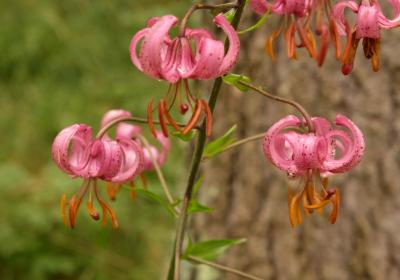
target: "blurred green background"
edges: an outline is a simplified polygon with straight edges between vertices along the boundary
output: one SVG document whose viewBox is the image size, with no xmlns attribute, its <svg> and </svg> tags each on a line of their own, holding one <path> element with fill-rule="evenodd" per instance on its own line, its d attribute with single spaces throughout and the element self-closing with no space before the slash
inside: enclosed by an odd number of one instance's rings
<svg viewBox="0 0 400 280">
<path fill-rule="evenodd" d="M 0 156 L 0 279 L 159 279 L 167 267 L 173 236 L 174 220 L 158 205 L 142 198 L 131 200 L 127 191 L 120 193 L 113 205 L 120 224 L 119 230 L 111 230 L 110 225 L 106 228 L 88 218 L 85 209 L 81 209 L 76 228 L 72 230 L 65 228 L 61 220 L 59 209 L 59 197 L 65 192 L 69 197 L 80 188 L 81 179 L 72 180 L 53 165 L 50 156 L 50 149 L 53 138 L 63 128 L 73 123 L 87 123 L 97 130 L 102 114 L 111 108 L 123 108 L 138 116 L 144 116 L 146 106 L 151 96 L 161 96 L 167 88 L 166 84 L 149 79 L 135 69 L 130 62 L 128 50 L 129 42 L 134 33 L 143 27 L 148 17 L 170 13 L 180 14 L 188 6 L 184 1 L 128 0 L 111 1 L 107 0 L 19 0 L 13 1 L 1 0 L 0 19 L 0 125 L 2 134 Z M 177 164 L 164 168 L 168 180 L 173 187 L 179 182 L 178 174 L 182 174 L 182 148 L 175 144 L 169 161 Z M 160 189 L 155 177 L 150 177 L 150 189 L 156 192 Z"/>
</svg>

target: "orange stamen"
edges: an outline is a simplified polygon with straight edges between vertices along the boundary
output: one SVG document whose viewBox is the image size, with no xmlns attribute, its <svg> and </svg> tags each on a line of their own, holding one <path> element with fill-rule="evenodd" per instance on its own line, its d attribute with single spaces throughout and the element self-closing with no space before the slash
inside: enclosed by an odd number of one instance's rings
<svg viewBox="0 0 400 280">
<path fill-rule="evenodd" d="M 103 217 L 102 221 L 103 225 L 106 225 L 107 221 L 107 211 L 110 216 L 112 226 L 114 229 L 118 227 L 118 224 L 115 213 L 114 213 L 113 209 L 109 207 L 101 197 L 98 191 L 97 185 L 94 185 L 93 187 L 97 199 L 102 208 L 103 212 Z"/>
<path fill-rule="evenodd" d="M 67 227 L 71 227 L 70 226 L 67 219 L 66 214 L 66 194 L 64 194 L 61 196 L 60 203 L 60 207 L 63 224 Z"/>
<path fill-rule="evenodd" d="M 294 59 L 296 58 L 295 47 L 295 42 L 294 38 L 295 30 L 295 26 L 294 22 L 291 22 L 289 26 L 287 28 L 285 32 L 285 39 L 287 47 L 288 57 L 292 59 Z"/>
<path fill-rule="evenodd" d="M 165 109 L 164 110 L 165 117 L 166 117 L 168 122 L 172 125 L 175 130 L 180 131 L 181 131 L 181 129 L 177 123 L 175 122 L 167 109 L 166 102 L 165 100 L 161 100 L 160 103 L 164 104 L 162 105 Z"/>
<path fill-rule="evenodd" d="M 158 116 L 161 128 L 162 131 L 165 137 L 168 137 L 169 133 L 168 134 L 168 129 L 164 118 L 164 114 L 166 110 L 165 106 L 165 102 L 161 102 L 164 100 L 161 100 L 158 106 Z"/>
<path fill-rule="evenodd" d="M 333 205 L 333 208 L 329 217 L 329 220 L 331 224 L 333 224 L 335 223 L 339 212 L 340 200 L 340 195 L 338 190 L 336 188 L 336 191 L 334 195 L 332 196 L 331 201 Z"/>
<path fill-rule="evenodd" d="M 184 129 L 182 133 L 184 135 L 188 134 L 194 127 L 198 121 L 200 117 L 202 109 L 202 105 L 200 100 L 197 100 L 196 104 L 195 109 L 190 120 Z"/>
<path fill-rule="evenodd" d="M 292 227 L 294 227 L 301 224 L 302 222 L 302 218 L 300 209 L 299 204 L 299 200 L 301 193 L 297 193 L 291 200 L 289 204 L 289 217 Z"/>
<path fill-rule="evenodd" d="M 153 116 L 153 104 L 154 100 L 152 99 L 149 103 L 147 109 L 147 119 L 150 130 L 154 137 L 156 137 L 156 130 L 154 125 Z"/>
<path fill-rule="evenodd" d="M 147 180 L 144 174 L 142 173 L 141 172 L 140 177 L 141 181 L 144 189 L 147 189 L 148 183 L 147 185 Z"/>
<path fill-rule="evenodd" d="M 333 19 L 331 18 L 329 23 L 330 25 L 330 30 L 332 39 L 333 38 L 335 50 L 335 54 L 337 59 L 340 59 L 341 55 L 341 41 L 339 33 L 337 29 L 337 27 Z"/>
<path fill-rule="evenodd" d="M 69 223 L 71 228 L 74 228 L 75 224 L 75 213 L 76 197 L 74 194 L 69 201 Z"/>
<path fill-rule="evenodd" d="M 316 52 L 312 45 L 312 44 L 306 34 L 303 27 L 302 28 L 300 20 L 296 20 L 296 24 L 299 35 L 303 45 L 304 45 L 308 52 L 311 58 L 316 58 Z"/>
<path fill-rule="evenodd" d="M 205 115 L 206 127 L 206 136 L 208 137 L 211 135 L 212 131 L 212 119 L 213 119 L 211 111 L 208 104 L 205 100 L 201 100 L 202 107 L 204 111 L 206 116 Z"/>
<path fill-rule="evenodd" d="M 318 66 L 322 66 L 324 62 L 327 52 L 329 44 L 329 32 L 326 26 L 322 26 L 320 43 L 320 47 L 318 57 Z"/>
</svg>

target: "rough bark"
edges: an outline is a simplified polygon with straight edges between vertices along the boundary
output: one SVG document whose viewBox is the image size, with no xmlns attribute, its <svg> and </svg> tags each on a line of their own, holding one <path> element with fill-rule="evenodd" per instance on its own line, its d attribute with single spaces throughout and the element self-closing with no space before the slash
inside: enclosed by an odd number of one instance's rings
<svg viewBox="0 0 400 280">
<path fill-rule="evenodd" d="M 360 49 L 356 59 L 355 71 L 347 78 L 340 73 L 340 65 L 335 59 L 331 48 L 324 66 L 320 68 L 308 57 L 305 51 L 298 51 L 299 61 L 289 61 L 281 39 L 277 50 L 278 58 L 275 64 L 262 52 L 266 37 L 271 31 L 274 21 L 268 20 L 268 27 L 242 37 L 241 61 L 235 72 L 249 75 L 256 84 L 262 85 L 271 92 L 280 96 L 293 98 L 303 104 L 312 115 L 318 115 L 333 119 L 339 112 L 351 118 L 364 132 L 367 145 L 366 153 L 361 164 L 348 174 L 335 176 L 329 184 L 340 187 L 342 200 L 338 222 L 331 226 L 325 216 L 311 215 L 296 229 L 290 228 L 287 206 L 287 189 L 288 181 L 283 174 L 266 161 L 262 152 L 261 140 L 221 155 L 204 164 L 205 180 L 200 199 L 216 209 L 212 215 L 199 215 L 195 218 L 194 227 L 199 238 L 225 238 L 248 237 L 248 242 L 230 250 L 225 258 L 221 260 L 225 264 L 268 279 L 379 279 L 400 279 L 400 184 L 398 178 L 400 163 L 399 142 L 400 122 L 400 61 L 397 47 L 400 37 L 399 30 L 383 32 L 381 63 L 382 67 L 379 73 L 373 73 L 368 61 L 363 57 Z M 242 93 L 230 87 L 225 86 L 217 107 L 214 135 L 221 134 L 234 124 L 238 124 L 237 138 L 242 138 L 265 131 L 280 118 L 296 111 L 285 105 L 276 103 L 251 93 Z M 219 279 L 233 280 L 240 278 L 228 274 L 220 275 Z M 254 19 L 249 16 L 242 26 L 249 26 Z"/>
</svg>

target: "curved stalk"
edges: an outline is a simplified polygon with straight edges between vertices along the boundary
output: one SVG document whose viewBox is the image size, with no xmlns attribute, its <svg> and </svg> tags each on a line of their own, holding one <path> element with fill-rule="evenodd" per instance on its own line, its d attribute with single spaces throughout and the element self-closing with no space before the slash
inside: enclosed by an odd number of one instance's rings
<svg viewBox="0 0 400 280">
<path fill-rule="evenodd" d="M 102 138 L 106 132 L 110 129 L 115 125 L 121 122 L 129 122 L 142 123 L 147 124 L 148 122 L 149 121 L 145 118 L 137 117 L 120 117 L 122 118 L 118 118 L 113 121 L 109 123 L 105 126 L 97 133 L 96 138 Z M 177 125 L 181 127 L 185 127 L 186 125 L 187 124 L 177 123 Z M 154 122 L 154 124 L 160 125 L 160 122 L 156 121 L 152 121 Z M 173 126 L 169 123 L 165 124 L 171 126 Z M 200 128 L 196 126 L 195 129 L 199 129 Z"/>
<path fill-rule="evenodd" d="M 240 276 L 243 278 L 253 280 L 265 280 L 263 279 L 246 273 L 229 267 L 225 266 L 212 262 L 198 258 L 193 256 L 189 256 L 188 259 L 189 260 L 195 262 L 199 264 L 203 264 L 214 268 Z"/>
<path fill-rule="evenodd" d="M 300 112 L 306 121 L 310 133 L 315 131 L 314 128 L 311 118 L 307 111 L 300 104 L 295 101 L 281 97 L 276 96 L 269 93 L 261 88 L 249 83 L 241 81 L 238 81 L 238 83 L 249 88 L 258 93 L 270 99 L 283 103 L 287 104 L 292 106 Z"/>
<path fill-rule="evenodd" d="M 169 203 L 172 205 L 176 202 L 174 200 L 169 190 L 169 188 L 166 182 L 160 167 L 157 161 L 151 152 L 150 153 L 151 150 L 150 146 L 147 140 L 144 136 L 139 135 L 140 140 L 143 144 L 149 151 L 149 155 L 153 165 L 154 165 L 155 169 L 161 185 Z M 179 216 L 179 209 L 173 208 L 176 216 Z"/>
<path fill-rule="evenodd" d="M 180 280 L 180 262 L 187 221 L 187 210 L 189 203 L 192 198 L 192 193 L 198 172 L 204 149 L 206 140 L 206 121 L 204 120 L 199 131 L 194 153 L 193 154 L 189 176 L 181 208 L 177 229 L 174 256 L 174 280 Z M 215 80 L 208 103 L 211 113 L 213 113 L 222 84 L 222 78 L 220 77 Z M 232 21 L 232 27 L 236 30 L 241 19 L 246 1 L 244 0 L 238 0 L 237 9 L 234 17 Z M 228 39 L 225 42 L 225 49 L 227 49 L 229 45 Z"/>
<path fill-rule="evenodd" d="M 237 8 L 239 4 L 238 2 L 234 2 L 230 3 L 219 4 L 215 5 L 198 3 L 193 5 L 186 13 L 182 19 L 179 28 L 179 36 L 182 37 L 184 36 L 187 24 L 188 21 L 190 17 L 196 10 L 203 9 L 207 9 L 211 10 L 216 9 L 224 9 Z"/>
</svg>

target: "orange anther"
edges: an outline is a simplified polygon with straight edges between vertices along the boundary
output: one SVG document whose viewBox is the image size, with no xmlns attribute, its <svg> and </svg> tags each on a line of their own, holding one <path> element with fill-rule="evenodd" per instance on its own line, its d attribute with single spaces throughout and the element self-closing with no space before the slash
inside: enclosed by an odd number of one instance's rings
<svg viewBox="0 0 400 280">
<path fill-rule="evenodd" d="M 172 126 L 175 130 L 180 131 L 181 131 L 181 127 L 174 121 L 168 110 L 166 105 L 166 101 L 161 99 L 160 104 L 162 103 L 162 107 L 164 108 L 164 112 L 165 116 L 167 119 L 167 120 Z"/>
<path fill-rule="evenodd" d="M 208 137 L 211 135 L 212 131 L 212 119 L 213 119 L 211 111 L 208 104 L 205 100 L 201 100 L 202 107 L 205 113 L 206 129 L 206 136 Z"/>
<path fill-rule="evenodd" d="M 156 130 L 154 126 L 153 115 L 153 104 L 154 100 L 152 99 L 149 103 L 147 109 L 147 119 L 150 130 L 154 137 L 156 137 Z"/>
<path fill-rule="evenodd" d="M 182 133 L 184 135 L 188 134 L 194 127 L 198 121 L 200 117 L 202 109 L 202 105 L 200 100 L 197 100 L 195 108 L 191 118 L 188 123 L 184 129 Z"/>
<path fill-rule="evenodd" d="M 162 131 L 165 137 L 168 137 L 169 133 L 168 134 L 168 130 L 164 117 L 165 111 L 167 110 L 165 106 L 165 104 L 162 99 L 159 103 L 158 108 L 158 116 L 161 128 Z"/>
<path fill-rule="evenodd" d="M 66 194 L 64 194 L 61 196 L 60 203 L 60 207 L 62 219 L 64 225 L 68 227 L 70 227 L 70 226 L 67 219 L 66 214 Z"/>
</svg>

